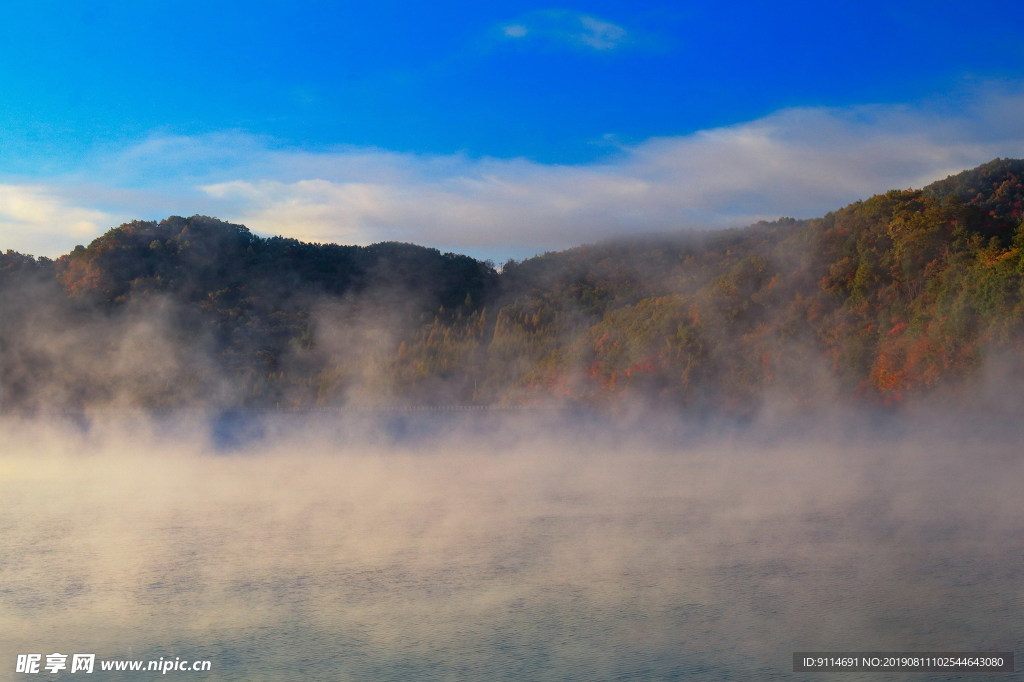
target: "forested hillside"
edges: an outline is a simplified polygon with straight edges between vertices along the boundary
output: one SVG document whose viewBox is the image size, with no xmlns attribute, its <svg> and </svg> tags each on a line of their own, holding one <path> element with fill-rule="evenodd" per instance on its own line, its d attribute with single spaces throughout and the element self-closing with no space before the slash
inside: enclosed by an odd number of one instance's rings
<svg viewBox="0 0 1024 682">
<path fill-rule="evenodd" d="M 997 160 L 918 190 L 891 190 L 813 220 L 786 219 L 730 231 L 628 238 L 506 263 L 498 273 L 489 263 L 410 244 L 386 243 L 357 247 L 258 237 L 244 227 L 200 216 L 124 224 L 53 262 L 7 251 L 0 259 L 0 406 L 21 409 L 120 406 L 170 407 L 204 405 L 607 404 L 629 397 L 688 408 L 747 413 L 765 403 L 906 403 L 975 384 L 996 361 L 1004 374 L 1024 364 L 1024 160 Z"/>
</svg>

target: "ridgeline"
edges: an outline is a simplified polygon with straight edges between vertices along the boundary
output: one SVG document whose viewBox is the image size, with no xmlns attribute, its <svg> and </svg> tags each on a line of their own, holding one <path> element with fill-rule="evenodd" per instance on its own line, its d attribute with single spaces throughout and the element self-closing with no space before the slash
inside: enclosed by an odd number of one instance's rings
<svg viewBox="0 0 1024 682">
<path fill-rule="evenodd" d="M 735 230 L 616 240 L 506 263 L 499 273 L 490 263 L 410 244 L 384 243 L 361 247 L 258 237 L 244 227 L 201 216 L 127 223 L 53 261 L 6 251 L 0 266 L 0 409 L 111 407 L 407 405 L 608 405 L 629 398 L 674 407 L 749 414 L 766 403 L 905 404 L 972 391 L 993 371 L 1011 386 L 1024 361 L 1024 161 L 999 159 L 917 190 L 893 190 L 810 220 L 783 219 Z"/>
</svg>

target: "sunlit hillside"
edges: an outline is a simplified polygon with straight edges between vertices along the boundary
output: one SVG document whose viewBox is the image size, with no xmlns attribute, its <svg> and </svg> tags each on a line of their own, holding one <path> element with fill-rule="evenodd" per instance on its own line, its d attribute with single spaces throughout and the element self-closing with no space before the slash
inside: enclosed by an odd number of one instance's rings
<svg viewBox="0 0 1024 682">
<path fill-rule="evenodd" d="M 735 230 L 653 235 L 593 244 L 500 266 L 430 248 L 391 242 L 358 247 L 259 237 L 242 226 L 200 216 L 123 224 L 55 261 L 9 252 L 0 257 L 0 404 L 7 408 L 231 406 L 418 405 L 608 405 L 627 397 L 703 410 L 750 414 L 766 402 L 809 405 L 824 399 L 861 404 L 897 404 L 935 396 L 955 396 L 993 371 L 1006 378 L 1023 367 L 1024 283 L 1024 160 L 997 160 L 918 190 L 892 190 L 809 220 L 783 219 Z"/>
</svg>

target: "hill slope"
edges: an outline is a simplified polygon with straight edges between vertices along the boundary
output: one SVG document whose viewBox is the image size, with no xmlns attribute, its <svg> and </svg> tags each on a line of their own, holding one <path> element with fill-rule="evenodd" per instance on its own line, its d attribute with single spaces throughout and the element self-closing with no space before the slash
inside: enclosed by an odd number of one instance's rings
<svg viewBox="0 0 1024 682">
<path fill-rule="evenodd" d="M 54 262 L 9 252 L 0 257 L 0 312 L 8 322 L 0 333 L 0 403 L 6 407 L 62 407 L 80 405 L 290 405 L 432 403 L 532 404 L 545 401 L 606 405 L 630 396 L 664 404 L 747 413 L 765 404 L 888 403 L 911 401 L 969 385 L 994 357 L 1008 367 L 1020 365 L 1024 293 L 1024 160 L 997 160 L 918 190 L 889 191 L 813 220 L 783 220 L 732 231 L 619 240 L 507 263 L 500 273 L 475 259 L 408 244 L 342 246 L 254 236 L 244 227 L 200 216 L 124 224 Z"/>
</svg>

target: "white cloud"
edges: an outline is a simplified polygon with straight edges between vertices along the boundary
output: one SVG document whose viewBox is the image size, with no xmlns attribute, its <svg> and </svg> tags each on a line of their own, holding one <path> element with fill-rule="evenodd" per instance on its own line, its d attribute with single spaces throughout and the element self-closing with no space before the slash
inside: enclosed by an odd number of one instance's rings
<svg viewBox="0 0 1024 682">
<path fill-rule="evenodd" d="M 275 147 L 270 140 L 237 134 L 185 137 L 157 136 L 129 147 L 99 155 L 79 178 L 105 177 L 109 186 L 64 177 L 59 184 L 5 185 L 0 196 L 0 226 L 6 239 L 0 246 L 53 256 L 125 219 L 200 213 L 242 223 L 262 234 L 279 234 L 312 241 L 366 244 L 386 240 L 407 241 L 499 259 L 567 247 L 620 234 L 735 226 L 786 215 L 809 218 L 891 188 L 917 187 L 999 156 L 1024 156 L 1024 126 L 1016 113 L 1024 109 L 1024 93 L 1007 88 L 978 95 L 972 104 L 935 102 L 923 105 L 788 109 L 748 123 L 618 147 L 613 158 L 584 165 L 549 165 L 522 159 L 475 159 L 460 155 L 417 155 L 362 148 L 340 148 L 316 152 Z M 51 248 L 28 248 L 32 244 L 50 243 Z"/>
<path fill-rule="evenodd" d="M 584 15 L 578 18 L 584 29 L 578 37 L 583 43 L 597 50 L 605 50 L 617 47 L 623 43 L 627 36 L 626 30 L 620 26 L 588 16 Z"/>
<path fill-rule="evenodd" d="M 57 255 L 71 250 L 76 244 L 90 241 L 108 227 L 113 217 L 108 213 L 92 208 L 74 205 L 55 188 L 33 185 L 0 184 L 0 232 L 3 236 L 3 242 L 0 247 L 34 255 Z"/>
<path fill-rule="evenodd" d="M 676 137 L 652 139 L 636 146 L 622 147 L 614 160 L 583 166 L 545 165 L 526 161 L 386 154 L 354 163 L 346 152 L 335 157 L 339 172 L 332 173 L 326 159 L 317 159 L 317 180 L 240 180 L 204 186 L 209 195 L 243 209 L 239 218 L 257 230 L 322 241 L 338 239 L 359 242 L 398 239 L 457 249 L 556 249 L 624 233 L 743 225 L 784 215 L 811 217 L 890 188 L 916 187 L 998 156 L 1019 155 L 1024 147 L 1024 130 L 1010 125 L 1002 136 L 992 137 L 987 122 L 1004 110 L 1024 107 L 1024 97 L 998 99 L 957 119 L 902 107 L 864 107 L 848 109 L 789 109 L 753 122 Z M 280 156 L 282 167 L 296 168 L 314 159 Z M 369 171 L 362 182 L 351 177 L 353 165 Z"/>
<path fill-rule="evenodd" d="M 513 22 L 501 26 L 502 34 L 507 38 L 517 40 L 531 40 L 553 45 L 566 45 L 579 48 L 603 51 L 614 49 L 627 43 L 630 37 L 629 32 L 623 27 L 603 19 L 579 12 L 563 10 L 539 10 L 527 13 Z"/>
<path fill-rule="evenodd" d="M 507 25 L 503 27 L 503 32 L 507 37 L 514 38 L 521 38 L 526 36 L 528 32 L 527 27 L 520 24 L 513 24 L 511 25 Z"/>
</svg>

